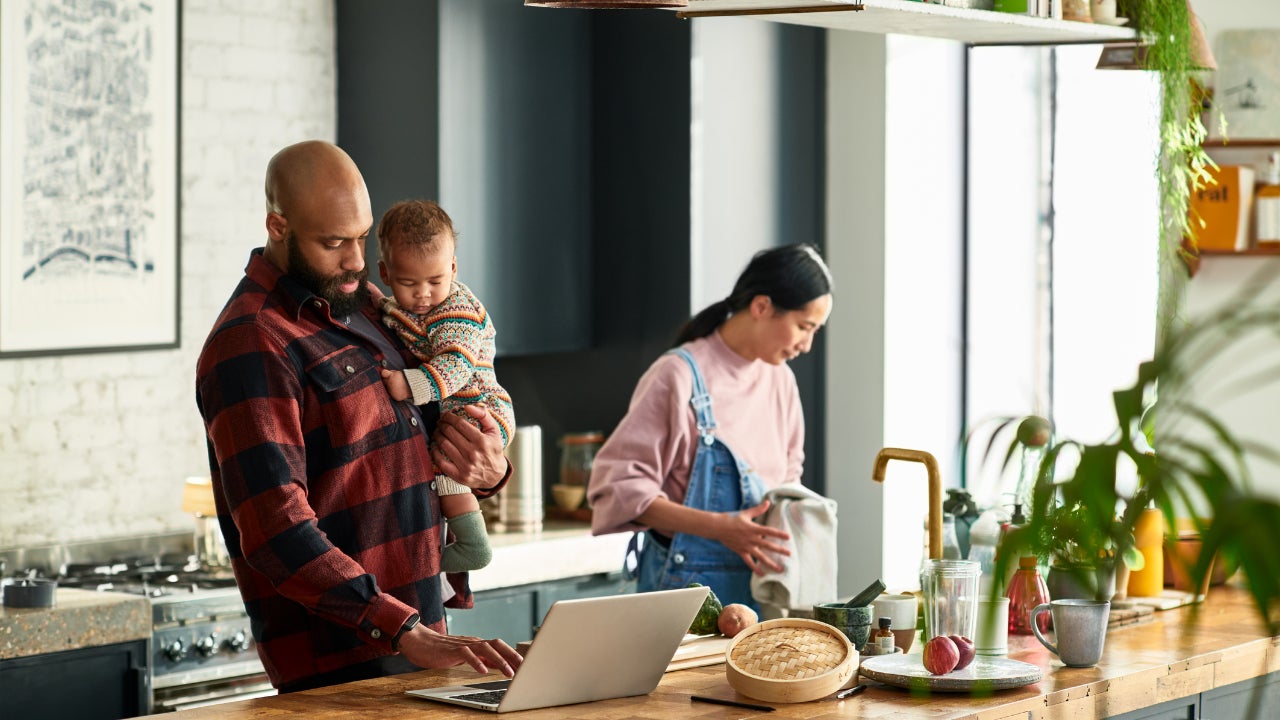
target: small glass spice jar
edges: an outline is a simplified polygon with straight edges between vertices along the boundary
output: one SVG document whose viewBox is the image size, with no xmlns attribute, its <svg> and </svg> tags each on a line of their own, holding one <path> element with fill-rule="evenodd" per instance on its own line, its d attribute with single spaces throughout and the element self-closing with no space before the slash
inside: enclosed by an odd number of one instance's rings
<svg viewBox="0 0 1280 720">
<path fill-rule="evenodd" d="M 569 433 L 561 437 L 559 444 L 561 448 L 560 469 L 560 484 L 586 487 L 590 477 L 595 456 L 604 440 L 603 434 L 599 432 Z"/>
</svg>

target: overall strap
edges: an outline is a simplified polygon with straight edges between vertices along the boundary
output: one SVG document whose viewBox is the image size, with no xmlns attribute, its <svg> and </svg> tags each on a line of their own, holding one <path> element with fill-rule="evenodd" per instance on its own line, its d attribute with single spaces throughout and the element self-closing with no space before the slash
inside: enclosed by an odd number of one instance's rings
<svg viewBox="0 0 1280 720">
<path fill-rule="evenodd" d="M 712 401 L 711 397 L 707 391 L 704 379 L 697 364 L 692 355 L 687 349 L 680 347 L 668 352 L 682 357 L 688 364 L 692 372 L 693 383 L 692 396 L 689 402 L 695 416 L 699 433 L 703 443 L 709 446 L 715 442 L 714 431 L 717 426 L 711 407 Z"/>
</svg>

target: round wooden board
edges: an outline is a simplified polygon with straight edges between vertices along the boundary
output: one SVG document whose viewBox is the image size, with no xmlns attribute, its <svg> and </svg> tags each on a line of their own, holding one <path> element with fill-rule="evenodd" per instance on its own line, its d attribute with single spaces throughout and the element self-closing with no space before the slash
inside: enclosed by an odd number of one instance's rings
<svg viewBox="0 0 1280 720">
<path fill-rule="evenodd" d="M 924 668 L 919 654 L 895 654 L 879 656 L 870 656 L 863 659 L 859 671 L 863 676 L 889 685 L 909 689 L 925 689 L 938 692 L 967 692 L 1016 688 L 1040 681 L 1043 676 L 1041 669 L 1034 665 L 1006 658 L 977 656 L 967 668 L 942 675 L 933 675 Z"/>
</svg>

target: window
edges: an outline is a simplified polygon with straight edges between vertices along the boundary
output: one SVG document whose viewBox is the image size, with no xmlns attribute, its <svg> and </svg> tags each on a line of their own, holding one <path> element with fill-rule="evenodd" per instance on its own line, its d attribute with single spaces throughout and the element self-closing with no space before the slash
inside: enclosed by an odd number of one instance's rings
<svg viewBox="0 0 1280 720">
<path fill-rule="evenodd" d="M 977 430 L 965 468 L 965 483 L 983 507 L 1008 500 L 1018 477 L 1017 463 L 998 476 L 999 456 L 982 461 L 992 418 L 1037 413 L 1053 419 L 1060 434 L 1088 440 L 1105 438 L 1115 426 L 1110 392 L 1132 382 L 1139 362 L 1150 357 L 1154 345 L 1158 272 L 1158 200 L 1154 170 L 1158 141 L 1158 86 L 1148 73 L 1095 70 L 1098 46 L 1071 46 L 1052 49 L 1028 47 L 976 47 L 969 53 L 968 210 L 966 281 L 965 424 Z M 995 447 L 1008 447 L 1003 436 Z"/>
</svg>

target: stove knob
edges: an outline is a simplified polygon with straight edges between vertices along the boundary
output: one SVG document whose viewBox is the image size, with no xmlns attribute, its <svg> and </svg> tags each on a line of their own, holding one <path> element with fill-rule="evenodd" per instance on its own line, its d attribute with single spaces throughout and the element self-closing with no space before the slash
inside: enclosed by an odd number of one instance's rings
<svg viewBox="0 0 1280 720">
<path fill-rule="evenodd" d="M 163 652 L 168 659 L 173 662 L 178 662 L 185 658 L 187 652 L 187 648 L 180 638 L 165 646 Z"/>
<path fill-rule="evenodd" d="M 196 642 L 196 647 L 202 656 L 207 657 L 217 654 L 219 647 L 216 634 L 211 633 Z"/>
<path fill-rule="evenodd" d="M 248 650 L 250 645 L 249 639 L 244 630 L 236 632 L 232 637 L 224 641 L 224 646 L 229 650 L 233 652 L 243 652 Z"/>
</svg>

